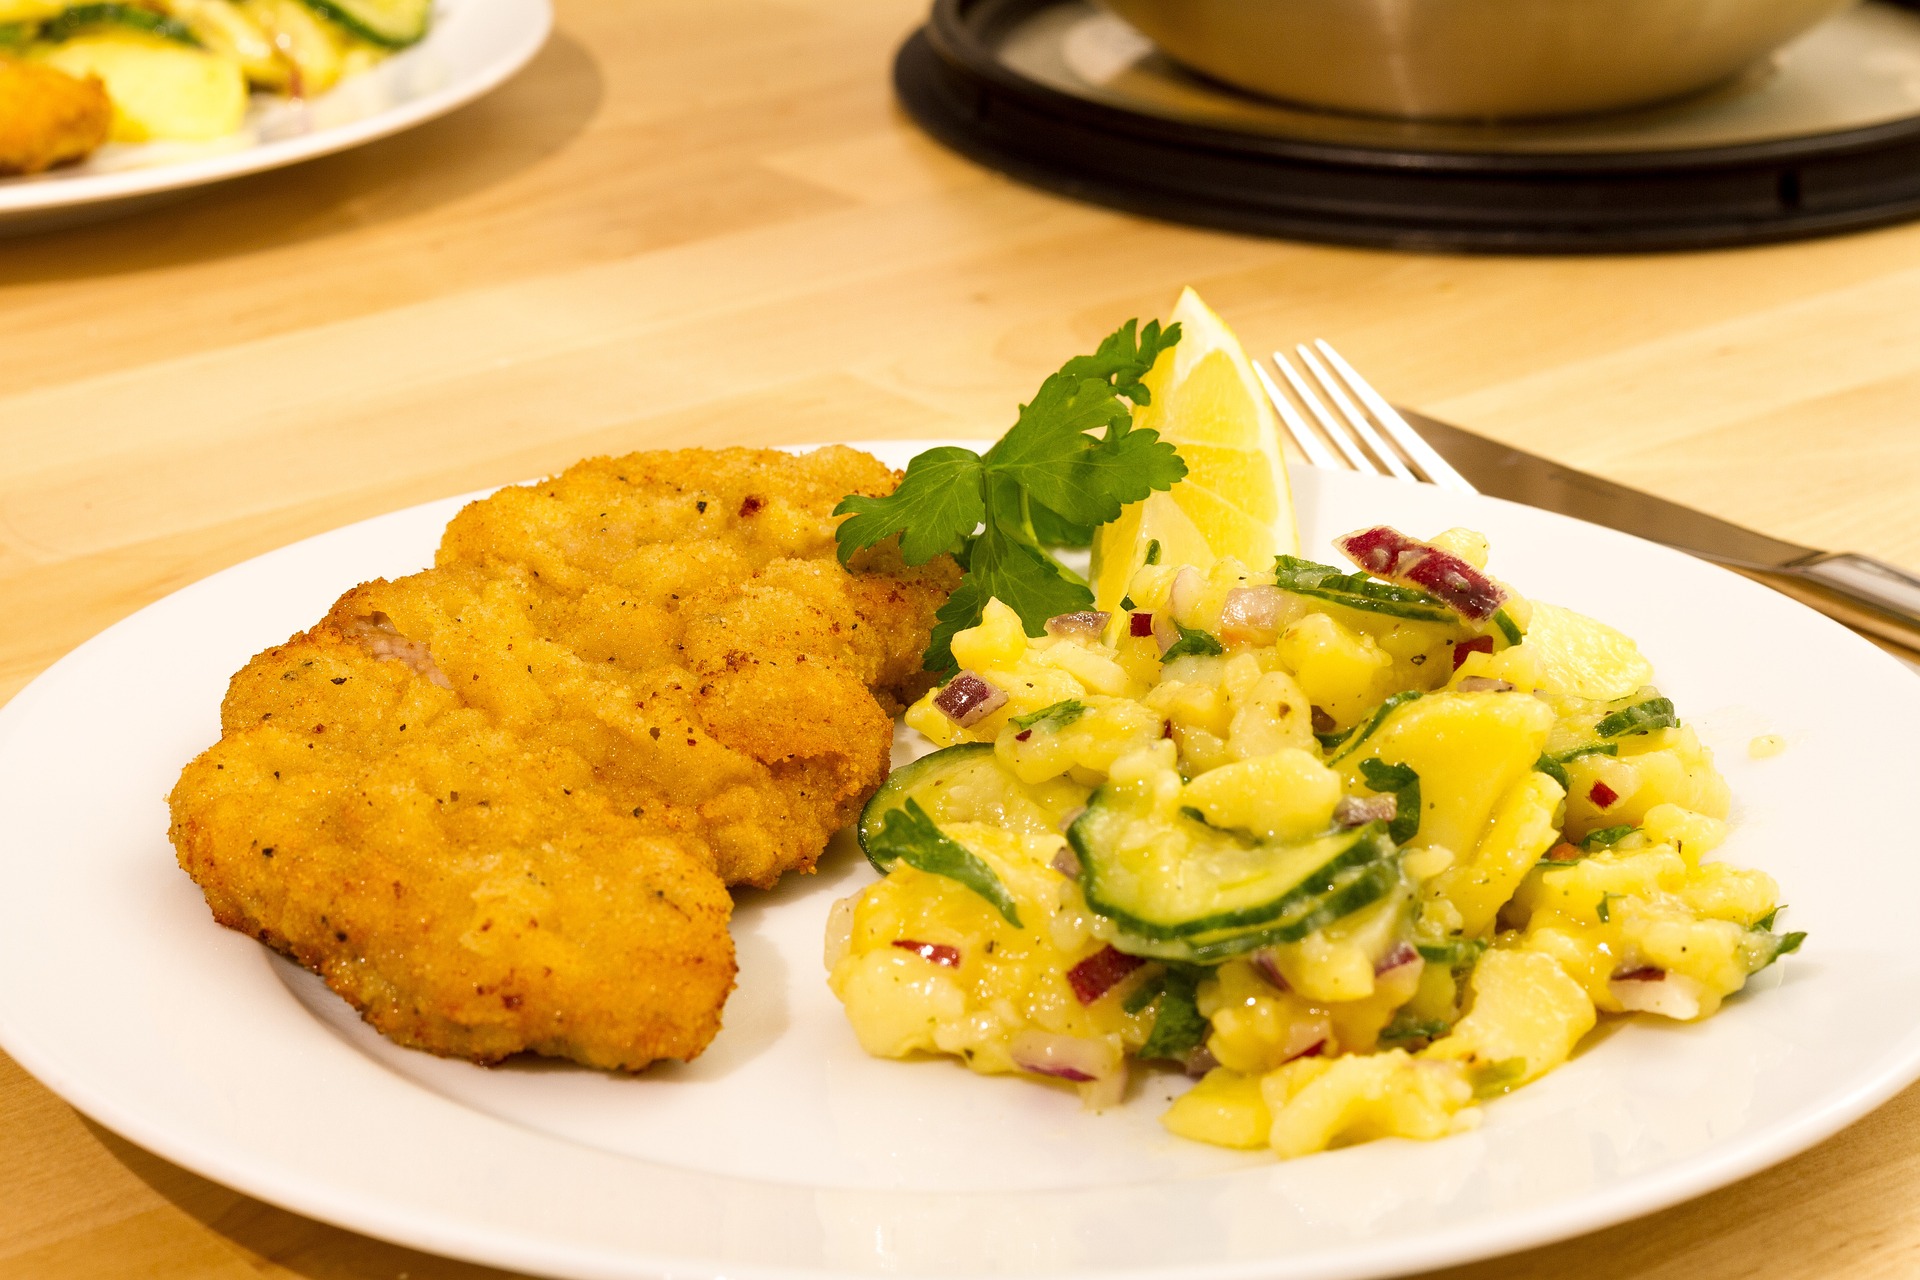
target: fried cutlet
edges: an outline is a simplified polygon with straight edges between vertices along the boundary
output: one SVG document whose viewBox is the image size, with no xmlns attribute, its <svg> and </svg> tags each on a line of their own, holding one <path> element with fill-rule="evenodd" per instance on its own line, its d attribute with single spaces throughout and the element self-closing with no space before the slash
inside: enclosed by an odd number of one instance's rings
<svg viewBox="0 0 1920 1280">
<path fill-rule="evenodd" d="M 831 507 L 847 492 L 886 493 L 898 478 L 864 453 L 831 448 L 800 457 L 769 451 L 684 451 L 588 461 L 545 484 L 505 490 L 456 516 L 431 571 L 354 588 L 318 626 L 253 659 L 228 689 L 221 742 L 190 765 L 172 795 L 175 848 L 220 920 L 294 956 L 397 1042 L 486 1062 L 523 1050 L 633 1070 L 658 1057 L 693 1058 L 712 1038 L 734 974 L 727 883 L 771 884 L 785 870 L 806 869 L 886 774 L 894 705 L 923 686 L 917 654 L 957 572 L 949 562 L 910 570 L 884 549 L 844 570 L 833 557 Z"/>
<path fill-rule="evenodd" d="M 38 173 L 52 166 L 84 157 L 107 140 L 112 118 L 112 106 L 102 83 L 96 78 L 79 79 L 49 66 L 0 57 L 0 173 Z"/>
</svg>

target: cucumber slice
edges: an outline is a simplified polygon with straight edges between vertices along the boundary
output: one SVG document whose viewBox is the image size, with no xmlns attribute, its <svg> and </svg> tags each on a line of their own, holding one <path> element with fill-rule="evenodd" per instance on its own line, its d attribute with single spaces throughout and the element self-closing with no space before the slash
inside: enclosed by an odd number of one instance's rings
<svg viewBox="0 0 1920 1280">
<path fill-rule="evenodd" d="M 417 42 L 426 34 L 431 18 L 432 0 L 304 0 L 308 7 L 317 14 L 359 38 L 389 49 L 402 48 Z"/>
<path fill-rule="evenodd" d="M 188 26 L 174 18 L 140 6 L 118 3 L 87 3 L 69 7 L 41 27 L 40 39 L 51 44 L 64 43 L 82 34 L 117 28 L 130 30 L 189 46 L 198 46 L 200 42 Z"/>
<path fill-rule="evenodd" d="M 1081 888 L 1091 908 L 1124 930 L 1127 950 L 1169 958 L 1212 960 L 1271 943 L 1294 941 L 1385 896 L 1399 881 L 1398 854 L 1383 825 L 1376 823 L 1292 845 L 1261 843 L 1182 814 L 1168 821 L 1147 812 L 1144 804 L 1109 786 L 1096 793 L 1068 833 L 1082 867 Z"/>
<path fill-rule="evenodd" d="M 895 770 L 863 809 L 856 826 L 857 838 L 870 861 L 874 860 L 873 841 L 884 825 L 888 813 L 914 800 L 938 826 L 956 822 L 981 822 L 1028 834 L 1058 831 L 1058 817 L 1037 801 L 1012 772 L 999 763 L 992 743 L 962 743 L 940 750 Z"/>
</svg>

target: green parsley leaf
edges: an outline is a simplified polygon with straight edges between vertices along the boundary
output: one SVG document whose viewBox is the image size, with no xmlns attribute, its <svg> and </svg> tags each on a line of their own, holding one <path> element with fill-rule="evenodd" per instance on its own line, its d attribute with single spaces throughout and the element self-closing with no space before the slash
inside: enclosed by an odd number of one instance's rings
<svg viewBox="0 0 1920 1280">
<path fill-rule="evenodd" d="M 1623 736 L 1645 734 L 1661 728 L 1673 727 L 1679 724 L 1674 705 L 1668 698 L 1658 697 L 1630 706 L 1606 716 L 1596 723 L 1594 731 L 1600 738 L 1614 738 Z"/>
<path fill-rule="evenodd" d="M 1014 927 L 1022 927 L 1016 903 L 989 865 L 945 834 L 917 802 L 909 797 L 902 808 L 886 812 L 881 829 L 868 840 L 867 853 L 874 866 L 884 874 L 899 860 L 923 872 L 954 880 L 988 900 Z"/>
<path fill-rule="evenodd" d="M 1611 847 L 1638 829 L 1631 825 L 1621 825 L 1596 830 L 1591 832 L 1582 839 L 1579 846 L 1582 850 L 1590 852 L 1598 849 Z"/>
<path fill-rule="evenodd" d="M 1513 1057 L 1484 1065 L 1470 1072 L 1469 1076 L 1476 1100 L 1484 1100 L 1504 1095 L 1517 1088 L 1526 1075 L 1527 1063 L 1525 1057 Z"/>
<path fill-rule="evenodd" d="M 898 490 L 882 498 L 848 495 L 834 509 L 845 518 L 835 533 L 843 564 L 858 551 L 898 534 L 903 558 L 914 565 L 951 552 L 967 571 L 960 587 L 941 610 L 923 662 L 928 671 L 952 670 L 952 635 L 977 623 L 988 599 L 998 599 L 1016 612 L 1029 636 L 1040 636 L 1049 617 L 1086 608 L 1093 598 L 1085 582 L 1050 556 L 1045 548 L 1088 546 L 1096 527 L 1117 518 L 1124 506 L 1171 487 L 1187 473 L 1178 453 L 1153 430 L 1132 430 L 1132 409 L 1151 400 L 1142 378 L 1160 355 L 1179 341 L 1179 327 L 1130 321 L 1103 340 L 1093 355 L 1074 357 L 1046 380 L 1004 436 L 981 456 L 953 446 L 915 456 Z"/>
<path fill-rule="evenodd" d="M 1153 1028 L 1137 1055 L 1143 1059 L 1167 1059 L 1182 1061 L 1205 1041 L 1210 1026 L 1197 1007 L 1196 995 L 1198 980 L 1193 974 L 1182 968 L 1170 968 L 1165 975 Z"/>
<path fill-rule="evenodd" d="M 1415 770 L 1406 764 L 1388 764 L 1369 758 L 1359 763 L 1359 770 L 1367 786 L 1376 793 L 1393 795 L 1396 800 L 1395 816 L 1388 828 L 1389 837 L 1397 844 L 1404 844 L 1416 834 L 1420 823 L 1422 802 L 1419 776 Z"/>
<path fill-rule="evenodd" d="M 1148 542 L 1144 555 L 1144 564 L 1150 566 L 1159 565 L 1162 547 L 1159 539 L 1153 539 Z"/>
<path fill-rule="evenodd" d="M 1419 1019 L 1402 1011 L 1379 1033 L 1378 1042 L 1385 1045 L 1434 1040 L 1446 1035 L 1451 1029 L 1451 1025 L 1443 1021 Z"/>
<path fill-rule="evenodd" d="M 1123 1003 L 1123 1011 L 1133 1015 L 1144 1009 L 1162 994 L 1165 988 L 1165 973 L 1153 975 L 1141 982 L 1137 988 L 1127 996 Z"/>
<path fill-rule="evenodd" d="M 1057 731 L 1075 722 L 1088 710 L 1085 704 L 1076 699 L 1067 699 L 1050 705 L 1027 715 L 1010 718 L 1012 723 L 1017 729 L 1026 730 L 1043 727 L 1051 731 Z"/>
<path fill-rule="evenodd" d="M 1596 914 L 1599 921 L 1603 923 L 1609 923 L 1611 915 L 1610 904 L 1612 900 L 1624 896 L 1610 892 L 1604 892 L 1598 905 Z"/>
<path fill-rule="evenodd" d="M 1037 546 L 1009 535 L 996 524 L 990 524 L 973 543 L 967 555 L 967 576 L 936 614 L 936 623 L 923 665 L 929 670 L 945 672 L 956 666 L 951 653 L 952 637 L 979 623 L 988 599 L 998 599 L 1018 613 L 1029 635 L 1043 635 L 1045 621 L 1057 615 L 1087 609 L 1093 601 L 1092 592 Z"/>
<path fill-rule="evenodd" d="M 1283 590 L 1341 605 L 1356 610 L 1415 620 L 1457 623 L 1458 617 L 1438 599 L 1422 591 L 1377 581 L 1363 573 L 1344 573 L 1335 567 L 1287 555 L 1279 555 L 1276 560 L 1276 585 Z"/>
<path fill-rule="evenodd" d="M 1212 656 L 1224 653 L 1224 648 L 1220 641 L 1204 630 L 1189 628 L 1175 622 L 1180 637 L 1160 656 L 1163 664 L 1182 656 Z"/>
<path fill-rule="evenodd" d="M 1590 755 L 1618 756 L 1618 746 L 1614 742 L 1586 744 L 1560 753 L 1543 753 L 1533 767 L 1534 771 L 1546 773 L 1560 784 L 1565 791 L 1572 787 L 1564 765 L 1576 759 Z"/>
<path fill-rule="evenodd" d="M 985 515 L 981 478 L 983 464 L 980 456 L 965 448 L 952 446 L 930 449 L 913 457 L 897 490 L 883 498 L 849 494 L 834 509 L 834 514 L 849 516 L 836 530 L 837 552 L 844 565 L 858 549 L 871 546 L 898 532 L 901 536 L 901 556 L 910 565 L 922 565 L 941 553 L 952 551 L 979 526 Z"/>
</svg>

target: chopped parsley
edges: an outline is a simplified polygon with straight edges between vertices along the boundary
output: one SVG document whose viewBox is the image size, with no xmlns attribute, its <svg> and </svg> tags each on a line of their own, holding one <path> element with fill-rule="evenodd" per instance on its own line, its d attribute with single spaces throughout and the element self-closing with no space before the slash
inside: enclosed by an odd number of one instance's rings
<svg viewBox="0 0 1920 1280">
<path fill-rule="evenodd" d="M 897 490 L 883 497 L 848 495 L 833 512 L 847 517 L 835 531 L 841 561 L 896 534 L 906 563 L 921 565 L 943 553 L 952 553 L 967 573 L 940 611 L 922 665 L 934 672 L 953 670 L 952 636 L 978 623 L 989 598 L 1012 607 L 1030 636 L 1040 636 L 1047 618 L 1089 607 L 1093 596 L 1085 581 L 1049 554 L 1048 547 L 1089 545 L 1093 529 L 1118 517 L 1123 507 L 1179 482 L 1187 470 L 1174 448 L 1151 429 L 1132 430 L 1132 407 L 1151 401 L 1141 379 L 1161 353 L 1179 342 L 1179 326 L 1130 321 L 1103 340 L 1094 354 L 1073 358 L 1047 378 L 1004 436 L 982 455 L 957 446 L 932 449 L 913 457 Z"/>
<path fill-rule="evenodd" d="M 948 878 L 967 887 L 991 903 L 1010 924 L 1022 928 L 1016 902 L 991 868 L 977 856 L 946 835 L 915 800 L 909 797 L 901 808 L 886 812 L 881 829 L 867 840 L 866 850 L 870 861 L 884 875 L 899 861 L 923 872 Z"/>
</svg>

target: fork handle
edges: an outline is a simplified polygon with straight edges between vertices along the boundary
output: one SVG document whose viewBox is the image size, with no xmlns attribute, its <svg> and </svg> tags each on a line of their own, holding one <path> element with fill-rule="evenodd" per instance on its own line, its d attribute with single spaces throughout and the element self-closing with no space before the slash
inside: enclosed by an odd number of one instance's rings
<svg viewBox="0 0 1920 1280">
<path fill-rule="evenodd" d="M 1886 563 L 1854 553 L 1820 553 L 1757 576 L 1856 629 L 1868 631 L 1908 649 L 1920 651 L 1920 578 Z"/>
</svg>

